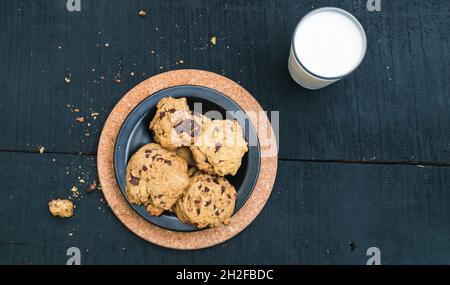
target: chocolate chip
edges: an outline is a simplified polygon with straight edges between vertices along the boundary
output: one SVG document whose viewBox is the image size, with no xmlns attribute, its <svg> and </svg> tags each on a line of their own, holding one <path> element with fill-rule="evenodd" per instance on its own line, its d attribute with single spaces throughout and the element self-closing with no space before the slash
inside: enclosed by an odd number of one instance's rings
<svg viewBox="0 0 450 285">
<path fill-rule="evenodd" d="M 199 135 L 200 133 L 201 127 L 196 121 L 189 119 L 185 119 L 174 125 L 175 131 L 176 129 L 177 134 L 179 134 L 183 132 L 188 133 L 191 137 L 195 137 Z"/>
<path fill-rule="evenodd" d="M 167 111 L 170 113 L 175 113 L 176 110 L 173 108 Z"/>
<path fill-rule="evenodd" d="M 195 200 L 194 202 L 195 204 L 199 204 L 200 202 L 200 200 Z"/>
<path fill-rule="evenodd" d="M 209 206 L 211 204 L 211 200 L 208 200 L 205 204 L 205 206 Z"/>
<path fill-rule="evenodd" d="M 220 214 L 219 211 L 216 211 L 215 214 L 217 216 L 221 215 Z"/>
<path fill-rule="evenodd" d="M 227 196 L 230 200 L 231 198 L 231 197 L 228 193 Z"/>
<path fill-rule="evenodd" d="M 134 177 L 132 174 L 131 177 L 130 183 L 133 185 L 139 185 L 139 183 L 140 179 L 138 177 Z"/>
<path fill-rule="evenodd" d="M 216 143 L 215 148 L 215 152 L 218 152 L 222 146 L 220 143 Z"/>
<path fill-rule="evenodd" d="M 169 165 L 170 166 L 171 165 L 171 161 L 164 159 L 160 159 L 162 160 L 157 160 L 163 162 L 165 164 Z"/>
<path fill-rule="evenodd" d="M 204 192 L 206 193 L 210 192 L 210 189 L 207 187 L 205 187 Z"/>
<path fill-rule="evenodd" d="M 160 198 L 164 195 L 161 194 L 156 195 L 157 198 Z"/>
<path fill-rule="evenodd" d="M 210 178 L 206 178 L 206 180 L 209 184 L 210 181 Z"/>
<path fill-rule="evenodd" d="M 174 125 L 174 128 L 178 128 L 179 127 L 183 124 L 184 120 L 182 120 L 180 121 Z"/>
<path fill-rule="evenodd" d="M 201 211 L 200 208 L 198 208 L 196 209 L 197 215 L 199 215 Z"/>
<path fill-rule="evenodd" d="M 217 178 L 213 178 L 213 182 L 218 185 L 219 185 L 219 182 Z"/>
<path fill-rule="evenodd" d="M 221 188 L 221 193 L 222 195 L 225 191 L 225 187 L 223 185 Z"/>
<path fill-rule="evenodd" d="M 149 169 L 144 165 L 143 164 L 142 169 L 143 171 L 147 171 Z"/>
<path fill-rule="evenodd" d="M 148 158 L 150 157 L 151 151 L 152 150 L 147 150 L 149 149 L 145 150 L 145 157 Z"/>
<path fill-rule="evenodd" d="M 191 135 L 192 137 L 196 137 L 200 135 L 201 130 L 201 126 L 196 122 L 194 120 L 194 125 L 191 131 Z"/>
<path fill-rule="evenodd" d="M 159 118 L 162 119 L 165 117 L 165 112 L 160 112 L 159 114 Z"/>
</svg>

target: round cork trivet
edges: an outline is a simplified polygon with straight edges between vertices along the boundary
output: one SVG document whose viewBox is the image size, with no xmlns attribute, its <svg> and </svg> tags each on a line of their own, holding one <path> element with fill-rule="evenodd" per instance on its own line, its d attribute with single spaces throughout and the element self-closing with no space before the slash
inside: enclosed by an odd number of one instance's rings
<svg viewBox="0 0 450 285">
<path fill-rule="evenodd" d="M 114 213 L 127 228 L 142 238 L 152 243 L 168 248 L 188 250 L 209 247 L 223 242 L 233 237 L 247 227 L 257 216 L 263 208 L 269 197 L 275 180 L 277 168 L 277 146 L 273 130 L 267 117 L 260 105 L 244 88 L 227 78 L 211 72 L 187 69 L 166 72 L 147 79 L 132 89 L 119 101 L 110 114 L 104 126 L 100 139 L 97 158 L 99 179 L 103 193 L 107 202 Z M 113 160 L 116 138 L 121 126 L 128 115 L 139 103 L 156 92 L 163 89 L 181 85 L 192 85 L 209 87 L 229 97 L 239 105 L 246 112 L 256 129 L 261 148 L 261 162 L 259 175 L 254 190 L 242 208 L 232 216 L 230 225 L 192 232 L 178 232 L 164 229 L 150 223 L 136 213 L 127 203 L 122 194 L 116 181 L 113 165 Z"/>
</svg>

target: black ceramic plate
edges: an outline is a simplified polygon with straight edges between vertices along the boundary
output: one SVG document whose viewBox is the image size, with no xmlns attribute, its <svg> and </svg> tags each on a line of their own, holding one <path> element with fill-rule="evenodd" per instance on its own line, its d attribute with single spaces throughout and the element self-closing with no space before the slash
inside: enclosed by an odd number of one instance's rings
<svg viewBox="0 0 450 285">
<path fill-rule="evenodd" d="M 244 118 L 239 118 L 239 122 L 244 130 L 244 135 L 247 142 L 254 142 L 249 145 L 249 150 L 242 159 L 242 165 L 235 176 L 228 175 L 226 177 L 231 184 L 235 187 L 238 193 L 236 202 L 235 213 L 243 206 L 253 190 L 259 173 L 260 163 L 260 148 L 255 128 L 243 110 L 233 101 L 224 95 L 212 89 L 199 86 L 190 86 L 187 85 L 168 88 L 158 92 L 144 100 L 133 109 L 124 122 L 120 130 L 116 141 L 114 157 L 114 165 L 116 178 L 121 191 L 127 202 L 128 199 L 125 193 L 126 181 L 126 170 L 127 162 L 136 151 L 142 146 L 149 143 L 154 142 L 152 134 L 148 127 L 151 120 L 154 116 L 156 112 L 156 105 L 160 99 L 171 96 L 175 98 L 186 97 L 192 111 L 195 103 L 202 103 L 202 113 L 204 114 L 209 111 L 217 111 L 221 113 L 224 119 L 227 114 L 230 119 L 230 112 L 240 111 Z M 132 208 L 145 219 L 154 224 L 164 228 L 176 231 L 197 231 L 195 227 L 180 222 L 174 213 L 166 212 L 158 217 L 152 216 L 148 214 L 144 206 L 139 206 L 129 203 Z"/>
</svg>

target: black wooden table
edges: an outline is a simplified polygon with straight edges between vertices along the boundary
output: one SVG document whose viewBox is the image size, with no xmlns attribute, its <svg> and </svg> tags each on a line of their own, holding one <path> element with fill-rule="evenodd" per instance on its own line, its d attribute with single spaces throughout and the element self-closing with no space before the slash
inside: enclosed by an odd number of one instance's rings
<svg viewBox="0 0 450 285">
<path fill-rule="evenodd" d="M 368 12 L 365 0 L 278 1 L 240 0 L 121 1 L 117 0 L 81 1 L 81 12 L 67 12 L 65 0 L 0 1 L 0 264 L 66 264 L 66 249 L 73 246 L 80 248 L 83 264 L 356 264 L 366 264 L 368 247 L 380 248 L 382 264 L 450 263 L 450 42 L 450 6 L 448 1 L 393 1 L 381 0 L 381 11 Z M 86 195 L 88 185 L 97 180 L 96 151 L 102 127 L 113 106 L 128 90 L 144 79 L 161 72 L 183 68 L 203 69 L 222 74 L 236 81 L 249 90 L 265 110 L 280 110 L 280 142 L 278 174 L 272 195 L 262 213 L 245 231 L 226 243 L 207 249 L 187 252 L 165 249 L 143 241 L 125 228 L 107 206 L 100 190 Z M 320 91 L 308 91 L 296 85 L 289 77 L 287 65 L 291 34 L 298 20 L 309 11 L 320 6 L 336 6 L 350 11 L 361 21 L 367 33 L 368 49 L 364 63 L 349 77 Z M 70 197 L 74 185 L 80 193 L 73 218 L 64 220 L 52 217 L 46 208 L 49 199 Z M 146 17 L 137 16 L 140 9 L 147 11 Z M 215 46 L 209 42 L 214 35 L 217 41 Z"/>
</svg>

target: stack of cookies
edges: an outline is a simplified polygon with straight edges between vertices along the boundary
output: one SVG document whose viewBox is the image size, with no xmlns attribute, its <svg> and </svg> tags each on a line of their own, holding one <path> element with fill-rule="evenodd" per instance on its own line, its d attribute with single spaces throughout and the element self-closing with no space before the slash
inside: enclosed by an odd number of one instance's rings
<svg viewBox="0 0 450 285">
<path fill-rule="evenodd" d="M 229 175 L 235 175 L 241 165 L 242 158 L 248 150 L 247 143 L 244 138 L 242 128 L 236 120 L 215 120 L 193 112 L 189 108 L 186 98 L 175 99 L 168 97 L 160 100 L 157 105 L 157 111 L 149 126 L 153 133 L 155 142 L 141 147 L 132 157 L 128 163 L 126 175 L 126 193 L 130 202 L 139 205 L 144 205 L 150 215 L 159 216 L 165 211 L 173 211 L 181 221 L 190 224 L 198 228 L 215 227 L 228 224 L 234 211 L 237 194 L 235 189 L 224 176 Z"/>
</svg>

